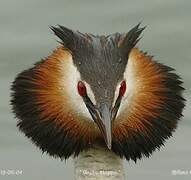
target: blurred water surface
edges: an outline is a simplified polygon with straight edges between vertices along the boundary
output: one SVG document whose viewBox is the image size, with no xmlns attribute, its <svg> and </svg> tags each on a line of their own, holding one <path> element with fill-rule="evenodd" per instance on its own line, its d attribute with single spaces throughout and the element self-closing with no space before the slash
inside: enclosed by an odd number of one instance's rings
<svg viewBox="0 0 191 180">
<path fill-rule="evenodd" d="M 191 92 L 191 36 L 191 0 L 160 0 L 156 1 L 150 0 L 135 1 L 121 0 L 118 1 L 114 0 L 58 0 L 52 1 L 40 0 L 0 0 L 0 170 L 14 169 L 23 171 L 22 175 L 12 175 L 6 176 L 0 175 L 0 179 L 19 180 L 23 180 L 44 179 L 48 180 L 57 179 L 73 179 L 73 169 L 72 160 L 64 162 L 51 158 L 45 154 L 42 155 L 40 151 L 27 139 L 20 133 L 16 127 L 16 121 L 11 113 L 9 102 L 10 98 L 10 85 L 17 73 L 31 66 L 35 62 L 46 56 L 58 45 L 56 38 L 50 30 L 48 26 L 59 24 L 84 32 L 91 32 L 97 34 L 106 34 L 114 32 L 126 32 L 133 26 L 141 21 L 143 25 L 147 25 L 144 35 L 138 46 L 143 50 L 147 51 L 159 61 L 175 68 L 184 81 L 184 87 L 186 88 L 185 97 L 187 100 L 187 105 L 184 111 L 184 117 L 174 135 L 174 137 L 167 141 L 166 146 L 159 152 L 155 152 L 151 158 L 138 161 L 136 165 L 132 162 L 125 162 L 125 166 L 128 179 L 150 179 L 161 180 L 162 178 L 170 180 L 191 179 L 191 175 L 172 175 L 171 170 L 191 170 L 191 146 L 190 142 L 191 130 Z"/>
</svg>

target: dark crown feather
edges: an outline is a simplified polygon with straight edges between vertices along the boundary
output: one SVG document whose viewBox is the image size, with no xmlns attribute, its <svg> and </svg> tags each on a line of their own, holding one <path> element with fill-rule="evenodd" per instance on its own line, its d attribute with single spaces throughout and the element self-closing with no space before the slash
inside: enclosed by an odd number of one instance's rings
<svg viewBox="0 0 191 180">
<path fill-rule="evenodd" d="M 73 31 L 63 26 L 59 25 L 58 26 L 58 27 L 51 26 L 50 29 L 51 27 L 51 29 L 55 34 L 58 38 L 62 40 L 62 44 L 65 45 L 63 46 L 73 52 L 74 51 L 75 51 L 77 47 L 82 45 L 85 40 L 87 44 L 87 39 L 88 41 L 86 34 L 83 34 L 77 31 Z"/>
<path fill-rule="evenodd" d="M 50 26 L 51 29 L 60 40 L 61 38 L 63 46 L 73 52 L 85 44 L 87 45 L 90 41 L 89 41 L 92 37 L 95 38 L 100 38 L 100 41 L 104 38 L 108 39 L 109 36 L 93 36 L 95 35 L 85 33 L 85 34 L 82 33 L 77 31 L 73 31 L 63 26 L 58 25 L 58 27 Z M 120 38 L 116 38 L 117 41 L 118 39 L 118 47 L 123 55 L 128 55 L 131 50 L 138 42 L 141 38 L 139 37 L 142 32 L 145 28 L 146 27 L 140 28 L 139 25 L 140 27 L 140 23 L 134 27 L 127 33 L 121 34 L 117 33 L 117 35 L 120 35 Z"/>
<path fill-rule="evenodd" d="M 121 54 L 128 55 L 131 50 L 138 42 L 141 38 L 140 36 L 139 38 L 140 35 L 146 27 L 140 28 L 139 29 L 140 24 L 140 23 L 138 24 L 129 31 L 128 33 L 124 34 L 124 37 L 123 35 L 118 44 L 118 45 L 121 51 Z"/>
</svg>

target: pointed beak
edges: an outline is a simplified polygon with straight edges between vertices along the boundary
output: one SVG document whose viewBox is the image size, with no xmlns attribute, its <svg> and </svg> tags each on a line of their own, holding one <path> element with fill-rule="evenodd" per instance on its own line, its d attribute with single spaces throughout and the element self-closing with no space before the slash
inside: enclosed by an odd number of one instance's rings
<svg viewBox="0 0 191 180">
<path fill-rule="evenodd" d="M 100 108 L 99 109 L 99 113 L 97 115 L 97 120 L 95 121 L 97 124 L 103 136 L 105 141 L 108 148 L 109 149 L 111 149 L 112 143 L 112 133 L 111 114 L 111 110 L 110 110 L 108 105 L 104 104 L 101 104 Z"/>
<path fill-rule="evenodd" d="M 110 108 L 110 106 L 105 103 L 100 104 L 99 108 L 95 107 L 94 105 L 88 97 L 87 96 L 84 100 L 89 111 L 92 117 L 92 118 L 97 125 L 101 132 L 104 138 L 106 144 L 109 150 L 110 148 L 111 150 L 112 142 L 112 124 L 113 114 Z"/>
</svg>

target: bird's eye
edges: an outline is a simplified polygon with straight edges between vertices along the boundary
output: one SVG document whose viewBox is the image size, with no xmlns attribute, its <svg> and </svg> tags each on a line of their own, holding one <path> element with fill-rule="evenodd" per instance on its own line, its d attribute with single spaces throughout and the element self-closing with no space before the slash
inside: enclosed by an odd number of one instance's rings
<svg viewBox="0 0 191 180">
<path fill-rule="evenodd" d="M 87 92 L 86 94 L 86 88 L 85 84 L 81 81 L 79 81 L 77 87 L 79 95 L 83 97 L 86 96 Z"/>
<path fill-rule="evenodd" d="M 121 83 L 121 85 L 119 91 L 120 95 L 123 96 L 124 96 L 124 95 L 126 91 L 126 83 L 124 79 Z"/>
</svg>

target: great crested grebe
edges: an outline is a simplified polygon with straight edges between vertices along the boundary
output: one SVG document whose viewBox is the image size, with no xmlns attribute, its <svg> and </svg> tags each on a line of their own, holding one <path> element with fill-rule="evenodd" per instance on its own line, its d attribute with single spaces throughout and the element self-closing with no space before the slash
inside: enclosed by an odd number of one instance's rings
<svg viewBox="0 0 191 180">
<path fill-rule="evenodd" d="M 184 105 L 183 91 L 181 78 L 175 73 L 173 68 L 164 65 L 153 60 L 153 57 L 146 54 L 135 47 L 140 38 L 139 37 L 144 28 L 140 28 L 140 23 L 125 34 L 116 33 L 106 36 L 97 36 L 87 33 L 84 34 L 77 31 L 73 31 L 63 26 L 51 27 L 53 31 L 61 40 L 61 46 L 54 50 L 52 54 L 45 59 L 35 64 L 33 67 L 22 72 L 18 75 L 12 85 L 12 102 L 13 111 L 18 119 L 18 128 L 29 138 L 43 151 L 52 156 L 66 159 L 72 156 L 75 158 L 76 174 L 76 179 L 87 179 L 93 177 L 97 179 L 124 179 L 124 173 L 121 161 L 122 158 L 136 161 L 144 156 L 149 157 L 153 151 L 160 148 L 164 141 L 170 137 L 177 126 L 178 120 L 181 118 Z M 92 174 L 87 172 L 94 170 Z M 107 173 L 103 174 L 108 171 L 113 173 Z M 98 173 L 102 169 L 102 173 Z"/>
</svg>

